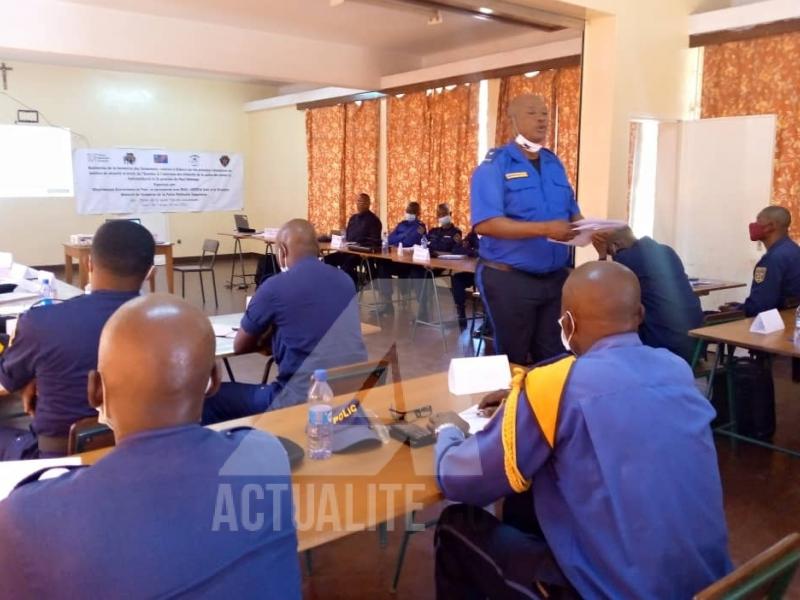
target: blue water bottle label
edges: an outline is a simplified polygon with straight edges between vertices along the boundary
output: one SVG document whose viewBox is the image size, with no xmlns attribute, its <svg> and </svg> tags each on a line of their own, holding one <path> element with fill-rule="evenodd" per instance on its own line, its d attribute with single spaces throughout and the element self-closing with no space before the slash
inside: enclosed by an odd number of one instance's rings
<svg viewBox="0 0 800 600">
<path fill-rule="evenodd" d="M 320 404 L 318 405 L 313 405 L 309 407 L 309 425 L 314 426 L 319 426 L 331 424 L 332 411 L 331 407 L 324 404 Z"/>
</svg>

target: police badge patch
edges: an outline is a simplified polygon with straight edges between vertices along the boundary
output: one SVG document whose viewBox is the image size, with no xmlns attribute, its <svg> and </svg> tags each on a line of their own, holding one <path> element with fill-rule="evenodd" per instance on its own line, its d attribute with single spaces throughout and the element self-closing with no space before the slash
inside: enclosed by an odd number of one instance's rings
<svg viewBox="0 0 800 600">
<path fill-rule="evenodd" d="M 761 284 L 765 280 L 767 272 L 767 267 L 757 267 L 754 271 L 753 279 L 756 284 Z"/>
</svg>

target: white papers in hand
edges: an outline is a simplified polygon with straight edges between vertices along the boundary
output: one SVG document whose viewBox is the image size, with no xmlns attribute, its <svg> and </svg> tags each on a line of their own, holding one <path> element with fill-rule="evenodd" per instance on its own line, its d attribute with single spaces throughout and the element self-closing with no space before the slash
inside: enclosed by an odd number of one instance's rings
<svg viewBox="0 0 800 600">
<path fill-rule="evenodd" d="M 495 355 L 493 356 L 455 358 L 451 360 L 448 375 L 449 392 L 456 395 L 476 394 L 490 392 L 502 389 L 506 389 L 510 386 L 511 372 L 507 355 Z"/>
<path fill-rule="evenodd" d="M 564 242 L 551 239 L 549 241 L 567 245 L 583 247 L 589 245 L 594 234 L 600 231 L 624 227 L 627 223 L 620 220 L 588 219 L 584 219 L 573 222 L 575 229 L 579 232 L 577 236 L 571 240 Z"/>
<path fill-rule="evenodd" d="M 215 337 L 234 338 L 236 334 L 236 329 L 228 325 L 212 323 L 212 325 Z"/>
<path fill-rule="evenodd" d="M 0 462 L 0 500 L 4 499 L 11 493 L 18 483 L 27 477 L 36 472 L 46 468 L 56 467 L 73 466 L 82 464 L 80 457 L 71 457 L 60 458 L 12 461 L 8 461 Z M 53 469 L 42 476 L 42 479 L 50 479 L 64 474 L 65 469 Z"/>
<path fill-rule="evenodd" d="M 484 416 L 482 412 L 480 412 L 477 404 L 459 413 L 459 415 L 469 426 L 469 433 L 474 435 L 476 433 L 483 430 L 490 420 L 490 417 Z"/>
<path fill-rule="evenodd" d="M 772 309 L 758 314 L 751 325 L 750 332 L 762 334 L 768 334 L 783 330 L 785 327 L 782 317 L 777 309 Z"/>
</svg>

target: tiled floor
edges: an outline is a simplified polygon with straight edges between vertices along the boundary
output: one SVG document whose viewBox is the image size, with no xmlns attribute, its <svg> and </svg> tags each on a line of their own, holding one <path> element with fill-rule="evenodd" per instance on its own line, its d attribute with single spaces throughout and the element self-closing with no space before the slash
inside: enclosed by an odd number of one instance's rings
<svg viewBox="0 0 800 600">
<path fill-rule="evenodd" d="M 792 531 L 800 531 L 800 459 L 742 443 L 734 444 L 726 438 L 716 438 L 725 496 L 725 505 L 730 535 L 730 549 L 735 563 L 741 563 Z M 380 547 L 377 532 L 366 532 L 352 535 L 313 551 L 313 576 L 304 576 L 304 594 L 306 598 L 319 599 L 357 598 L 370 599 L 390 598 L 422 600 L 433 597 L 433 541 L 432 530 L 412 536 L 397 594 L 392 595 L 389 590 L 402 536 L 403 523 L 398 522 L 390 533 L 388 546 Z M 446 370 L 451 357 L 472 354 L 476 342 L 467 333 L 459 334 L 453 305 L 447 290 L 440 290 L 444 313 L 452 318 L 447 330 L 447 352 L 437 329 L 419 328 L 414 341 L 410 336 L 411 313 L 399 306 L 393 319 L 382 319 L 383 332 L 366 338 L 371 357 L 379 357 L 393 341 L 397 342 L 403 378 Z M 791 382 L 789 361 L 778 360 L 775 367 L 778 426 L 775 443 L 800 449 L 800 386 Z M 214 311 L 213 300 L 206 305 L 209 314 L 243 311 L 245 297 L 254 290 L 228 289 L 222 286 L 230 272 L 230 263 L 222 259 L 217 266 L 220 307 Z M 237 380 L 256 381 L 260 379 L 264 358 L 256 355 L 236 358 L 232 361 Z M 201 303 L 197 275 L 187 276 L 187 296 L 191 302 Z M 434 506 L 419 515 L 419 521 L 433 518 L 442 507 Z M 800 575 L 794 583 L 788 597 L 800 600 Z M 375 315 L 363 311 L 363 319 L 375 323 Z M 162 272 L 158 288 L 164 289 Z M 212 297 L 207 286 L 207 300 Z M 254 262 L 247 270 L 254 271 Z"/>
</svg>

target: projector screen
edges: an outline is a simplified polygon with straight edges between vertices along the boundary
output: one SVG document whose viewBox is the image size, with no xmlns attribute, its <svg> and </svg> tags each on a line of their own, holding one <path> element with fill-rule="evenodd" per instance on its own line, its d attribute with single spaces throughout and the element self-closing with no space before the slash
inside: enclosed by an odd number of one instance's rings
<svg viewBox="0 0 800 600">
<path fill-rule="evenodd" d="M 51 197 L 73 197 L 73 179 L 71 137 L 70 131 L 61 128 L 32 125 L 0 125 L 0 198 Z"/>
</svg>

